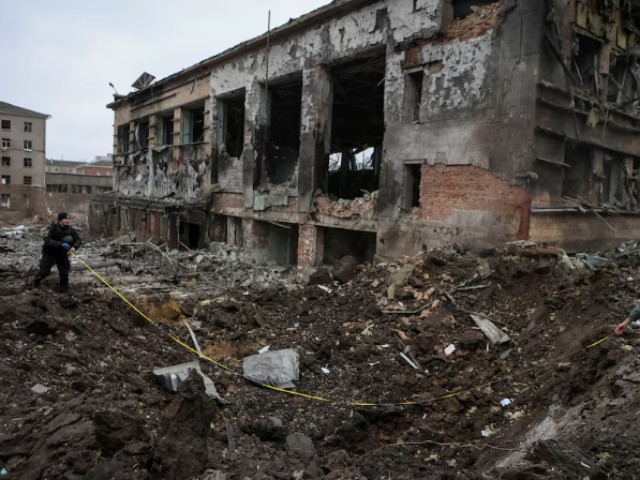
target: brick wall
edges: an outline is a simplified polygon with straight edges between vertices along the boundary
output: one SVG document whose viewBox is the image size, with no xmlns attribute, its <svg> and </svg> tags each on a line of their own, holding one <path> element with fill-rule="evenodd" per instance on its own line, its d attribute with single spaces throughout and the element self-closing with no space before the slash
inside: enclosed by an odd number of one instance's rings
<svg viewBox="0 0 640 480">
<path fill-rule="evenodd" d="M 322 229 L 310 224 L 301 224 L 299 227 L 297 261 L 299 267 L 305 268 L 317 266 L 322 260 L 324 245 L 324 237 Z"/>
<path fill-rule="evenodd" d="M 510 185 L 506 182 L 495 177 L 487 170 L 469 165 L 452 166 L 440 165 L 421 165 L 419 216 L 426 220 L 445 221 L 456 212 L 466 212 L 472 214 L 465 217 L 473 224 L 473 212 L 489 212 L 498 220 L 495 224 L 485 226 L 495 230 L 495 235 L 525 239 L 529 234 L 530 211 L 531 201 L 529 195 L 521 188 Z"/>
</svg>

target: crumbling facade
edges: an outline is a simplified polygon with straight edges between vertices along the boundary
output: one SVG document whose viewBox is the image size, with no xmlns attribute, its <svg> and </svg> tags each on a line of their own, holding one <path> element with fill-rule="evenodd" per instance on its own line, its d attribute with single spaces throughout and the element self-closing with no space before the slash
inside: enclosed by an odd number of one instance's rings
<svg viewBox="0 0 640 480">
<path fill-rule="evenodd" d="M 251 248 L 257 260 L 312 266 L 351 254 L 364 261 L 376 255 L 395 257 L 453 241 L 480 247 L 518 239 L 552 242 L 572 248 L 636 237 L 640 226 L 639 52 L 640 2 L 629 0 L 384 0 L 339 0 L 127 96 L 115 98 L 114 156 L 115 194 L 94 200 L 94 213 L 109 232 L 132 229 L 150 236 L 165 236 L 171 246 L 201 246 L 214 239 Z"/>
</svg>

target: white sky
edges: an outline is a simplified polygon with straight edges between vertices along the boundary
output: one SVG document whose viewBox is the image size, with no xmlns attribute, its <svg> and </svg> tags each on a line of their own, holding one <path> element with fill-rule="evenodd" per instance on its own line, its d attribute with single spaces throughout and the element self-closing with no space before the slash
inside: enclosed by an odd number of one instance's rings
<svg viewBox="0 0 640 480">
<path fill-rule="evenodd" d="M 144 0 L 0 0 L 0 32 L 3 43 L 0 70 L 0 100 L 53 116 L 47 122 L 47 158 L 83 161 L 112 152 L 113 112 L 105 107 L 113 98 L 109 81 L 114 84 L 119 93 L 126 94 L 132 90 L 130 86 L 142 72 L 146 71 L 160 79 L 267 31 L 267 12 L 271 9 L 271 24 L 273 28 L 330 2 L 330 0 Z"/>
</svg>

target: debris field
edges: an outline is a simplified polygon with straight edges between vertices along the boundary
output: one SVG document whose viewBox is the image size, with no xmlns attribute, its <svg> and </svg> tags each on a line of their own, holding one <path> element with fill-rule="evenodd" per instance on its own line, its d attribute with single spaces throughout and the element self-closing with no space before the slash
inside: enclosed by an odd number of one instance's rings
<svg viewBox="0 0 640 480">
<path fill-rule="evenodd" d="M 73 260 L 70 294 L 57 293 L 56 271 L 37 289 L 31 283 L 40 253 L 39 225 L 19 230 L 6 228 L 0 232 L 0 330 L 0 479 L 195 479 L 202 480 L 319 479 L 574 479 L 640 478 L 640 371 L 638 326 L 617 338 L 612 328 L 627 315 L 638 295 L 640 252 L 632 241 L 609 253 L 570 255 L 555 248 L 523 242 L 475 253 L 461 246 L 432 251 L 395 263 L 357 264 L 351 256 L 314 272 L 303 283 L 293 268 L 253 266 L 242 253 L 216 243 L 209 250 L 168 252 L 161 246 L 125 237 L 111 242 L 89 240 Z M 295 349 L 298 374 L 290 387 L 281 390 L 252 381 L 243 369 L 244 358 Z M 203 377 L 192 371 L 173 393 L 153 372 L 157 369 L 199 360 L 201 374 L 212 380 L 220 399 L 206 395 Z"/>
</svg>

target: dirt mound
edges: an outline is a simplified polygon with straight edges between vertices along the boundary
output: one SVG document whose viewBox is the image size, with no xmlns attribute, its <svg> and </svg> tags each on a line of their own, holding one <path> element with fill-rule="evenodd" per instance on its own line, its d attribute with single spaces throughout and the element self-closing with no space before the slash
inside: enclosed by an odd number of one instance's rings
<svg viewBox="0 0 640 480">
<path fill-rule="evenodd" d="M 177 283 L 132 284 L 127 273 L 109 275 L 115 286 L 144 311 L 161 315 L 151 325 L 87 272 L 72 272 L 72 294 L 66 296 L 53 291 L 54 281 L 38 289 L 27 287 L 27 266 L 0 270 L 4 282 L 0 294 L 0 372 L 3 380 L 0 395 L 0 464 L 9 478 L 252 479 L 293 478 L 371 479 L 468 478 L 638 478 L 640 455 L 638 334 L 631 331 L 624 337 L 611 336 L 614 325 L 624 317 L 637 297 L 637 258 L 633 255 L 606 258 L 594 268 L 595 257 L 571 258 L 558 251 L 523 245 L 476 255 L 460 247 L 430 253 L 395 264 L 355 267 L 355 277 L 334 283 L 299 285 L 277 279 L 273 270 L 262 283 L 248 266 L 229 265 L 228 260 L 203 260 L 215 268 L 207 282 L 198 274 Z M 295 348 L 299 354 L 300 376 L 293 395 L 260 387 L 242 377 L 242 359 L 267 347 L 271 350 Z M 208 359 L 199 363 L 227 404 L 217 404 L 204 394 L 201 376 L 190 376 L 175 393 L 165 389 L 152 374 L 152 369 L 197 360 L 185 319 Z M 139 262 L 149 264 L 144 255 L 127 260 L 127 269 Z M 221 277 L 235 275 L 225 288 L 220 288 Z M 326 272 L 315 279 L 328 281 L 333 277 Z M 172 272 L 151 271 L 160 279 Z"/>
</svg>

